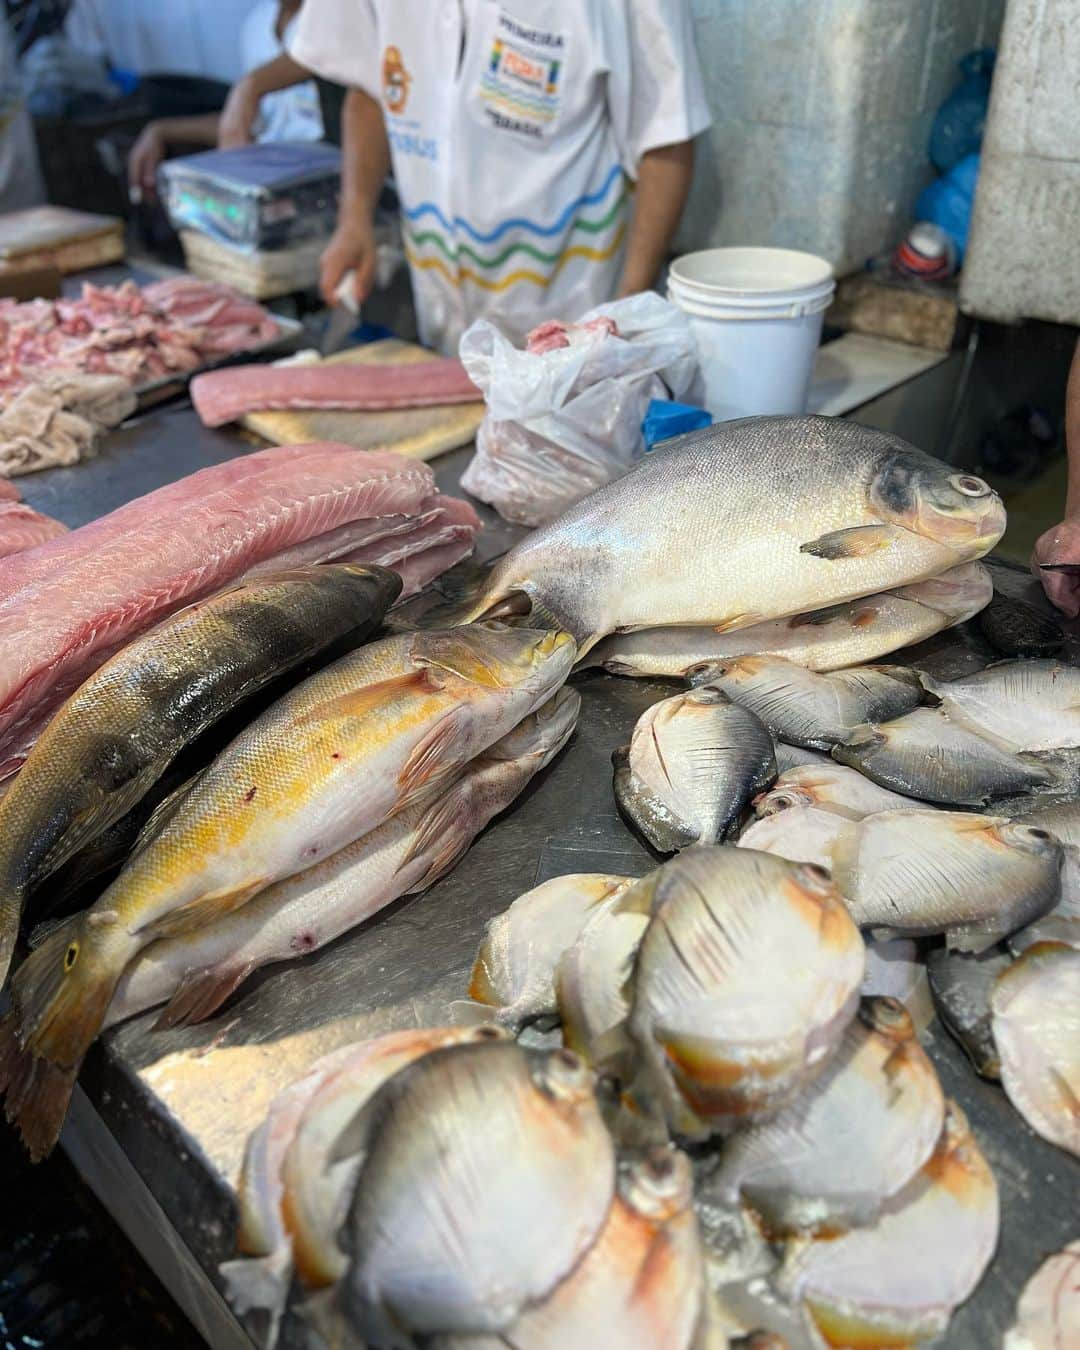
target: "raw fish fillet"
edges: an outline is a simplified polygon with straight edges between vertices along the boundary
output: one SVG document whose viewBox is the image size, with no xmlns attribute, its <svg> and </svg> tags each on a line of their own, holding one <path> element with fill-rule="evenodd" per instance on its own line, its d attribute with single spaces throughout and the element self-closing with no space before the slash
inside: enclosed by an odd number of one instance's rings
<svg viewBox="0 0 1080 1350">
<path fill-rule="evenodd" d="M 373 561 L 394 551 L 409 561 L 407 584 L 418 589 L 463 552 L 480 522 L 468 506 L 440 497 L 428 466 L 388 452 L 362 452 L 332 442 L 269 449 L 205 469 L 138 499 L 88 525 L 5 562 L 0 575 L 0 778 L 14 771 L 58 703 L 122 644 L 169 614 L 271 561 L 294 565 L 300 549 L 306 562 L 358 558 Z M 412 547 L 431 554 L 430 567 L 409 553 L 408 530 L 389 548 L 352 548 L 346 526 L 355 525 L 357 539 L 370 541 L 375 517 L 424 518 Z M 431 513 L 439 514 L 454 546 L 441 528 L 431 529 Z"/>
<path fill-rule="evenodd" d="M 67 527 L 55 520 L 34 510 L 24 503 L 6 497 L 0 492 L 0 559 L 35 547 L 48 540 L 67 533 Z"/>
<path fill-rule="evenodd" d="M 6 479 L 0 478 L 0 501 L 7 501 L 16 502 L 21 500 L 21 494 L 18 488 Z"/>
<path fill-rule="evenodd" d="M 320 409 L 371 411 L 480 401 L 482 394 L 468 377 L 461 362 L 451 357 L 424 362 L 372 365 L 356 364 L 269 366 L 261 365 L 237 366 L 198 375 L 191 384 L 191 399 L 204 425 L 211 427 L 223 425 L 254 411 Z"/>
</svg>

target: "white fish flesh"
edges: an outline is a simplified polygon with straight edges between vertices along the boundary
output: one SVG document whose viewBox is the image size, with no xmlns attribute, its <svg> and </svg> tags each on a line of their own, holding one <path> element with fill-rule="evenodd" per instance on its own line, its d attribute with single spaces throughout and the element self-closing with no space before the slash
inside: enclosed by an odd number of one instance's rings
<svg viewBox="0 0 1080 1350">
<path fill-rule="evenodd" d="M 1051 908 L 1060 894 L 1061 845 L 1047 831 L 997 817 L 958 812 L 911 810 L 879 813 L 855 824 L 833 850 L 833 875 L 856 922 L 875 936 L 919 936 L 945 934 L 949 947 L 979 953 Z"/>
<path fill-rule="evenodd" d="M 558 964 L 598 907 L 606 908 L 631 883 L 629 878 L 613 874 L 568 874 L 548 880 L 519 897 L 509 908 L 488 922 L 472 971 L 468 995 L 475 1001 L 497 1009 L 496 1022 L 514 1028 L 539 1017 L 557 1014 L 555 981 Z"/>
<path fill-rule="evenodd" d="M 1056 777 L 1048 767 L 1004 749 L 939 709 L 919 708 L 892 722 L 857 729 L 844 743 L 833 746 L 833 759 L 858 770 L 878 785 L 910 797 L 948 806 L 982 806 L 996 797 L 1018 795 L 1053 786 Z"/>
<path fill-rule="evenodd" d="M 776 737 L 797 745 L 822 751 L 849 738 L 855 729 L 867 723 L 893 720 L 914 709 L 923 695 L 917 674 L 903 666 L 862 667 L 821 675 L 777 658 L 743 657 L 704 666 L 692 677 L 696 683 L 722 690 L 730 699 L 755 713 Z"/>
<path fill-rule="evenodd" d="M 759 417 L 729 421 L 681 438 L 529 535 L 501 559 L 460 616 L 466 620 L 520 613 L 573 634 L 583 656 L 599 638 L 616 631 L 667 625 L 708 625 L 729 631 L 921 581 L 987 553 L 1002 535 L 1006 517 L 999 498 L 980 478 L 955 472 L 893 436 L 842 419 L 815 417 Z"/>
<path fill-rule="evenodd" d="M 889 998 L 865 1000 L 858 1016 L 846 1029 L 837 1050 L 818 1077 L 791 1103 L 770 1120 L 750 1125 L 727 1142 L 708 1192 L 733 1206 L 744 1199 L 763 1220 L 769 1233 L 834 1233 L 874 1221 L 887 1199 L 906 1185 L 932 1154 L 943 1127 L 945 1104 L 937 1074 L 919 1044 L 910 1016 L 900 1004 Z"/>
<path fill-rule="evenodd" d="M 722 691 L 701 687 L 660 701 L 645 711 L 636 723 L 629 746 L 615 753 L 614 788 L 619 807 L 649 843 L 660 852 L 672 852 L 695 843 L 716 844 L 727 838 L 754 796 L 774 780 L 776 769 L 772 736 L 753 711 L 733 703 Z"/>
<path fill-rule="evenodd" d="M 966 563 L 930 580 L 823 609 L 727 632 L 708 627 L 662 627 L 615 634 L 605 639 L 584 659 L 583 666 L 601 666 L 610 673 L 634 676 L 686 677 L 696 667 L 738 656 L 755 655 L 780 657 L 818 673 L 868 663 L 901 648 L 924 640 L 977 614 L 991 599 L 993 588 L 989 573 L 980 562 Z"/>
<path fill-rule="evenodd" d="M 701 846 L 675 857 L 623 896 L 625 906 L 634 898 L 652 916 L 636 957 L 629 1029 L 642 1061 L 641 1094 L 656 1093 L 672 1128 L 695 1137 L 730 1128 L 784 1105 L 821 1070 L 855 1011 L 864 970 L 864 946 L 839 893 L 819 869 L 746 849 Z"/>
<path fill-rule="evenodd" d="M 908 1346 L 944 1333 L 952 1313 L 976 1288 L 994 1254 L 999 1232 L 999 1204 L 995 1179 L 960 1109 L 951 1101 L 936 1149 L 914 1178 L 888 1202 L 873 1225 L 856 1229 L 834 1240 L 817 1240 L 797 1254 L 786 1277 L 810 1324 L 827 1346 Z"/>
<path fill-rule="evenodd" d="M 945 682 L 922 676 L 924 686 L 939 699 L 948 714 L 1015 751 L 1043 751 L 1080 746 L 1080 669 L 1061 660 L 1029 659 L 996 663 L 975 674 Z"/>
<path fill-rule="evenodd" d="M 1037 1134 L 1076 1156 L 1080 1156 L 1080 952 L 1062 944 L 1047 943 L 1034 946 L 998 978 L 991 999 L 993 1034 L 1000 1054 L 1002 1083 L 1013 1105 Z"/>
</svg>

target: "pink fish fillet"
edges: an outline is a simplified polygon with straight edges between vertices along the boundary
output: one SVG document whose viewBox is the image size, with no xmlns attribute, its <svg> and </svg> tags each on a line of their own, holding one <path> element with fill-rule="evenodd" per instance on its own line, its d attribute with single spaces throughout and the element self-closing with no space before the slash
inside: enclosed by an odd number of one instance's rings
<svg viewBox="0 0 1080 1350">
<path fill-rule="evenodd" d="M 4 501 L 17 502 L 21 500 L 21 493 L 17 487 L 7 479 L 0 478 L 0 501 Z"/>
<path fill-rule="evenodd" d="M 15 770 L 58 704 L 120 646 L 164 617 L 265 564 L 361 555 L 372 544 L 372 562 L 391 550 L 378 539 L 381 520 L 412 522 L 418 556 L 409 558 L 407 581 L 414 585 L 423 552 L 434 555 L 421 577 L 441 563 L 449 541 L 467 552 L 480 521 L 469 506 L 438 495 L 430 468 L 419 462 L 387 452 L 364 452 L 332 442 L 268 449 L 206 469 L 133 501 L 92 523 L 6 561 L 0 569 L 0 778 Z M 394 549 L 404 549 L 410 529 L 403 525 Z M 350 525 L 359 544 L 349 542 Z"/>
<path fill-rule="evenodd" d="M 0 559 L 31 549 L 48 540 L 67 533 L 67 527 L 55 520 L 34 510 L 24 503 L 0 498 Z"/>
<path fill-rule="evenodd" d="M 191 383 L 191 398 L 201 419 L 209 427 L 223 425 L 254 411 L 322 409 L 368 411 L 475 402 L 483 397 L 456 358 L 440 358 L 425 362 L 374 365 L 348 364 L 273 367 L 264 365 L 236 366 L 200 374 Z"/>
</svg>

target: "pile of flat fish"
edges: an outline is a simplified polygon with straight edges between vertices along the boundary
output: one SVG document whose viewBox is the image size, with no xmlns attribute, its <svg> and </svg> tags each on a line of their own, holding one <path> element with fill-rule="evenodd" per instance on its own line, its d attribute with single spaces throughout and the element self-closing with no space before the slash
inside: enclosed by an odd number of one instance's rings
<svg viewBox="0 0 1080 1350">
<path fill-rule="evenodd" d="M 493 1350 L 499 1347 L 663 1346 L 667 1350 L 722 1350 L 728 1342 L 707 1288 L 705 1251 L 693 1201 L 692 1168 L 686 1155 L 669 1144 L 620 1152 L 603 1119 L 594 1073 L 568 1049 L 523 1049 L 495 1028 L 400 1031 L 333 1053 L 280 1095 L 249 1141 L 240 1188 L 241 1240 L 246 1255 L 222 1268 L 236 1310 L 269 1313 L 267 1343 L 273 1345 L 293 1274 L 302 1293 L 299 1312 L 327 1345 L 408 1346 Z"/>
<path fill-rule="evenodd" d="M 32 952 L 11 981 L 12 1010 L 0 1025 L 0 1090 L 32 1156 L 41 1157 L 54 1145 L 83 1056 L 105 1023 L 167 1000 L 161 1024 L 176 1025 L 208 1015 L 258 966 L 313 951 L 398 896 L 423 889 L 445 872 L 481 829 L 567 741 L 576 720 L 580 699 L 562 687 L 576 654 L 568 634 L 505 628 L 498 623 L 394 636 L 362 646 L 302 681 L 237 734 L 171 807 L 89 909 L 61 922 Z M 118 656 L 119 676 L 100 671 L 90 692 L 73 696 L 95 720 L 61 711 L 2 803 L 28 839 L 45 824 L 49 835 L 21 871 L 18 850 L 7 863 L 15 900 L 85 837 L 92 812 L 101 828 L 159 771 L 163 756 L 184 730 L 185 694 L 201 687 L 174 669 L 173 645 L 150 634 L 151 655 L 143 665 L 128 652 Z M 227 596 L 172 620 L 193 638 L 230 610 Z M 176 710 L 175 720 L 159 719 L 145 748 L 131 730 L 157 695 Z M 396 589 L 395 577 L 344 568 L 343 584 L 365 579 L 384 609 Z M 76 782 L 78 812 L 69 821 L 57 810 L 56 774 Z M 269 632 L 258 622 L 234 625 L 241 643 Z M 126 766 L 131 774 L 128 796 L 117 790 Z M 187 666 L 198 668 L 196 643 Z M 318 634 L 317 613 L 305 621 Z"/>
<path fill-rule="evenodd" d="M 659 629 L 649 639 L 629 638 L 626 656 L 616 647 L 594 659 L 622 661 L 636 673 L 661 673 L 736 654 L 714 641 L 755 627 L 754 654 L 778 653 L 822 669 L 883 654 L 976 613 L 992 596 L 985 573 L 963 568 L 991 550 L 1005 528 L 1003 503 L 982 479 L 955 471 L 896 437 L 840 419 L 821 417 L 760 417 L 727 422 L 678 438 L 519 543 L 477 583 L 457 613 L 462 620 L 515 616 L 572 633 L 583 657 L 607 635 Z M 772 622 L 822 611 L 826 614 L 787 625 Z"/>
<path fill-rule="evenodd" d="M 864 993 L 869 955 L 839 888 L 818 868 L 748 849 L 696 845 L 639 880 L 603 875 L 564 876 L 541 884 L 492 921 L 478 953 L 461 1022 L 490 1014 L 492 1032 L 522 1031 L 532 1045 L 538 1029 L 558 1023 L 562 1036 L 610 1085 L 603 1113 L 621 1158 L 690 1141 L 694 1146 L 694 1197 L 711 1291 L 712 1345 L 762 1330 L 796 1350 L 845 1345 L 912 1345 L 945 1332 L 952 1311 L 970 1296 L 990 1262 L 998 1236 L 998 1199 L 993 1175 L 961 1111 L 947 1099 L 907 1009 L 893 997 Z M 458 1345 L 700 1344 L 670 1337 L 606 1340 L 582 1308 L 558 1338 L 501 1333 L 504 1339 L 436 1341 Z M 379 1232 L 390 1231 L 389 1211 L 365 1206 Z M 370 1322 L 373 1346 L 397 1343 Z M 350 1263 L 339 1287 L 352 1290 L 359 1271 Z M 619 1280 L 627 1299 L 635 1276 L 625 1266 Z M 448 1212 L 452 1199 L 441 1194 L 431 1207 Z M 475 1336 L 493 1329 L 476 1322 L 468 1330 Z"/>
</svg>

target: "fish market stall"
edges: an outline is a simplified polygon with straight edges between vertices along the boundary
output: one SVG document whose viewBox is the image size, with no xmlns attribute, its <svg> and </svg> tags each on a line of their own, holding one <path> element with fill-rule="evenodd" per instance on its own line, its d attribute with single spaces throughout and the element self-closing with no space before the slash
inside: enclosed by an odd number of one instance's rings
<svg viewBox="0 0 1080 1350">
<path fill-rule="evenodd" d="M 225 1302 L 220 1266 L 236 1258 L 237 1187 L 246 1144 L 275 1096 L 321 1056 L 372 1035 L 447 1022 L 449 1005 L 464 998 L 485 924 L 537 883 L 569 873 L 598 872 L 638 878 L 655 866 L 655 857 L 621 817 L 612 788 L 612 753 L 629 742 L 636 722 L 653 705 L 682 686 L 660 678 L 622 678 L 595 666 L 571 678 L 581 698 L 581 714 L 571 743 L 476 840 L 452 870 L 422 894 L 399 900 L 317 953 L 257 971 L 219 1014 L 193 1027 L 156 1031 L 153 1010 L 110 1030 L 88 1056 L 62 1142 L 81 1171 L 157 1271 L 199 1330 L 213 1346 L 245 1346 L 266 1333 L 257 1317 L 244 1327 Z M 965 1112 L 997 1180 L 1003 1217 L 997 1255 L 973 1296 L 954 1315 L 944 1343 L 959 1350 L 985 1350 L 1013 1323 L 1019 1294 L 1044 1259 L 1074 1239 L 1080 1165 L 1026 1127 L 999 1086 L 977 1078 L 958 1045 L 935 1019 L 922 1036 L 945 1091 Z M 111 433 L 99 458 L 22 480 L 29 506 L 76 527 L 195 470 L 224 463 L 252 448 L 233 431 L 206 429 L 185 404 L 151 410 Z M 899 659 L 917 654 L 922 669 L 946 680 L 979 669 L 996 655 L 973 622 L 938 634 Z M 482 507 L 477 559 L 494 559 L 527 534 Z M 443 494 L 456 494 L 471 453 L 458 450 L 436 462 L 436 480 Z M 999 591 L 1034 601 L 1038 587 L 1022 573 L 995 565 L 993 576 Z M 293 1308 L 283 1318 L 280 1345 L 304 1345 L 304 1324 Z M 1073 656 L 1080 641 L 1069 636 Z"/>
</svg>

